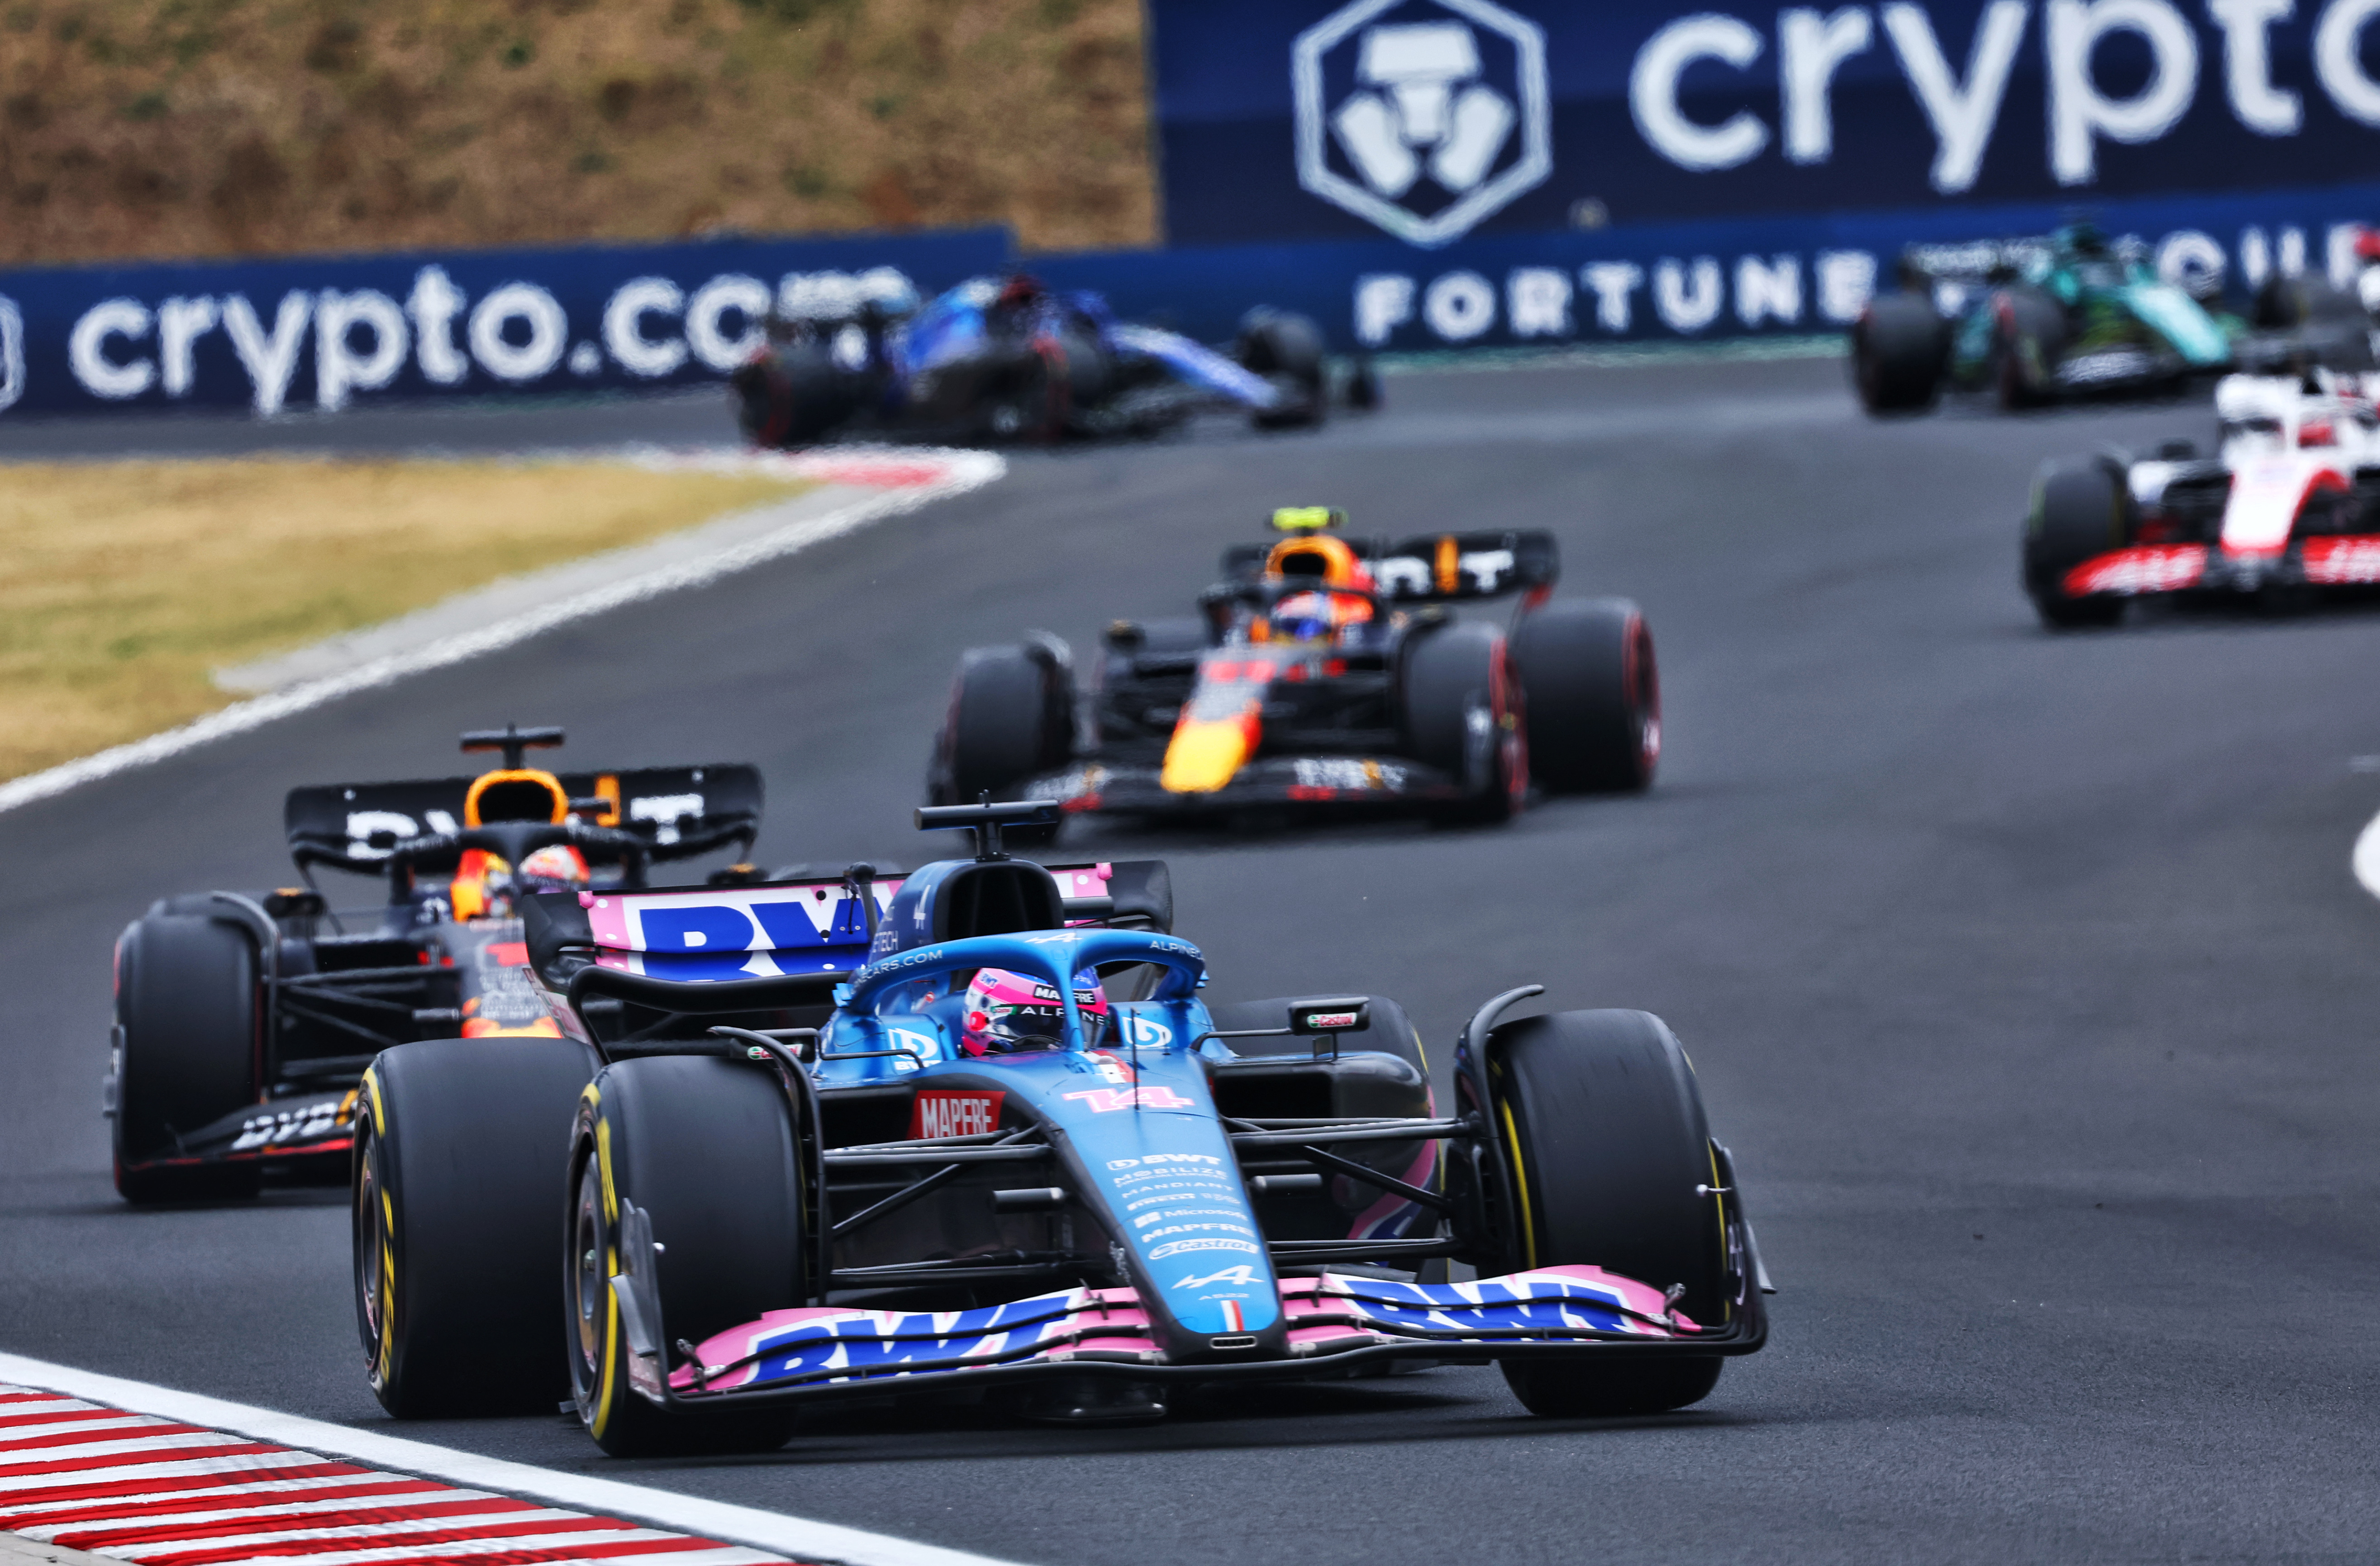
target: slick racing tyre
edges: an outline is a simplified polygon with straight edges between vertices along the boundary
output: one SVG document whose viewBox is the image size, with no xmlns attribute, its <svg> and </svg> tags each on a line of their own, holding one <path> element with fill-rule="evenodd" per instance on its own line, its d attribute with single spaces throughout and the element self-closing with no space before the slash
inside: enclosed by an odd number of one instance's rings
<svg viewBox="0 0 2380 1566">
<path fill-rule="evenodd" d="M 1642 1012 L 1598 1009 L 1528 1018 L 1496 1027 L 1487 1046 L 1496 1126 L 1504 1135 L 1517 1207 L 1506 1265 L 1512 1269 L 1589 1263 L 1661 1289 L 1684 1286 L 1676 1308 L 1700 1327 L 1722 1326 L 1731 1308 L 1720 1179 L 1692 1068 L 1674 1036 L 1658 1018 Z M 1611 1416 L 1656 1413 L 1692 1404 L 1710 1393 L 1721 1369 L 1720 1357 L 1587 1354 L 1572 1357 L 1506 1360 L 1501 1366 L 1514 1393 L 1532 1413 L 1550 1416 Z"/>
<path fill-rule="evenodd" d="M 116 1017 L 113 1136 L 115 1181 L 120 1195 L 133 1203 L 253 1197 L 259 1189 L 259 1165 L 178 1162 L 182 1138 L 259 1101 L 261 978 L 255 943 L 242 928 L 225 919 L 154 913 L 128 928 L 116 948 Z"/>
<path fill-rule="evenodd" d="M 1023 646 L 973 649 L 962 656 L 928 787 L 932 804 L 972 804 L 987 792 L 995 802 L 1017 798 L 1017 787 L 1038 774 L 1062 768 L 1073 754 L 1075 695 L 1071 660 L 1064 643 L 1041 632 Z M 1018 843 L 1050 840 L 1055 829 L 1010 829 Z"/>
<path fill-rule="evenodd" d="M 1511 819 L 1522 807 L 1528 783 L 1528 765 L 1507 642 L 1499 630 L 1482 624 L 1456 624 L 1419 636 L 1408 642 L 1402 666 L 1402 717 L 1413 756 L 1457 780 L 1466 796 L 1438 810 L 1440 819 L 1451 822 L 1494 823 Z"/>
<path fill-rule="evenodd" d="M 358 1324 L 373 1392 L 399 1418 L 549 1412 L 569 1390 L 566 1339 L 552 1311 L 552 1277 L 561 1256 L 557 1221 L 576 1100 L 596 1069 L 593 1051 L 571 1039 L 509 1038 L 410 1042 L 382 1052 L 367 1074 L 358 1114 L 352 1194 L 353 1276 Z"/>
<path fill-rule="evenodd" d="M 764 350 L 733 372 L 730 384 L 736 401 L 738 423 L 747 440 L 763 448 L 797 447 L 814 443 L 851 419 L 859 410 L 852 376 L 835 363 L 829 344 L 805 339 Z"/>
<path fill-rule="evenodd" d="M 1273 410 L 1253 414 L 1252 420 L 1258 429 L 1290 429 L 1322 423 L 1328 402 L 1322 334 L 1312 321 L 1302 315 L 1258 308 L 1243 319 L 1233 347 L 1233 358 L 1247 370 L 1270 382 L 1282 395 L 1281 404 Z"/>
<path fill-rule="evenodd" d="M 1625 599 L 1557 601 L 1523 615 L 1511 638 L 1512 662 L 1521 686 L 1530 775 L 1549 793 L 1637 792 L 1649 786 L 1658 764 L 1661 737 L 1658 677 L 1653 642 L 1641 611 Z"/>
<path fill-rule="evenodd" d="M 2124 606 L 2121 598 L 2100 596 L 2074 597 L 2066 592 L 2065 578 L 2074 567 L 2100 554 L 2124 547 L 2130 536 L 2128 495 L 2116 471 L 2095 459 L 2046 464 L 2036 478 L 2033 507 L 2026 519 L 2022 549 L 2022 582 L 2044 625 L 2053 630 L 2109 626 L 2120 622 Z"/>
<path fill-rule="evenodd" d="M 1855 385 L 1864 405 L 1871 414 L 1911 412 L 1930 408 L 1937 399 L 1948 354 L 1948 328 L 1928 299 L 1909 293 L 1878 296 L 1866 306 L 1852 330 L 1852 365 Z"/>
<path fill-rule="evenodd" d="M 2050 399 L 2053 390 L 2052 377 L 2067 348 L 2068 326 L 2065 311 L 2050 295 L 2028 285 L 2002 289 L 1992 300 L 1995 321 L 1990 367 L 1994 392 L 2003 411 L 2014 411 L 2035 407 Z"/>
<path fill-rule="evenodd" d="M 808 1300 L 806 1199 L 796 1143 L 783 1087 L 760 1067 L 709 1056 L 663 1056 L 611 1064 L 581 1096 L 570 1158 L 570 1237 L 564 1283 L 572 1392 L 580 1417 L 602 1450 L 615 1457 L 774 1450 L 791 1437 L 795 1417 L 783 1409 L 686 1415 L 666 1413 L 635 1391 L 612 1278 L 627 1267 L 657 1268 L 666 1363 L 678 1363 L 677 1342 L 700 1344 L 712 1335 Z M 658 1256 L 621 1256 L 621 1209 L 631 1205 L 647 1214 Z"/>
</svg>

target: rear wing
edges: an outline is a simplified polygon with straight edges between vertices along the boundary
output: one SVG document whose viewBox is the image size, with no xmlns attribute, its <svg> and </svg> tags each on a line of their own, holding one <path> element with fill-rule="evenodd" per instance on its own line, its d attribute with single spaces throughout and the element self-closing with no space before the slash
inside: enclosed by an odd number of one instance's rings
<svg viewBox="0 0 2380 1566">
<path fill-rule="evenodd" d="M 1394 601 L 1439 602 L 1485 598 L 1552 587 L 1560 576 L 1559 546 L 1552 533 L 1538 529 L 1480 529 L 1414 536 L 1392 543 L 1386 540 L 1348 540 L 1349 546 L 1369 565 L 1381 598 Z M 1222 561 L 1226 579 L 1234 583 L 1257 580 L 1274 545 L 1259 543 L 1229 547 Z"/>
<path fill-rule="evenodd" d="M 711 1010 L 684 986 L 734 985 L 719 998 L 726 1010 L 823 1002 L 835 985 L 867 964 L 876 926 L 884 918 L 905 877 L 895 874 L 863 883 L 846 878 L 648 892 L 545 892 L 523 900 L 524 939 L 531 966 L 542 983 L 556 992 L 589 990 L 676 1013 Z M 1046 866 L 1060 886 L 1070 927 L 1111 926 L 1170 931 L 1172 912 L 1169 873 L 1161 860 Z"/>
<path fill-rule="evenodd" d="M 1903 287 L 1929 286 L 1935 283 L 1982 284 L 2007 281 L 2025 274 L 2029 270 L 2047 261 L 2053 252 L 2051 243 L 2046 237 L 2020 237 L 1943 244 L 1920 244 L 1904 248 L 1898 264 Z"/>
<path fill-rule="evenodd" d="M 759 771 L 744 763 L 592 772 L 556 772 L 556 778 L 572 800 L 603 800 L 603 807 L 581 812 L 581 820 L 626 832 L 647 842 L 650 860 L 686 858 L 735 843 L 747 849 L 759 832 L 764 791 Z M 387 843 L 462 830 L 466 795 L 475 779 L 468 777 L 369 783 L 302 786 L 289 791 L 285 807 L 285 827 L 293 857 L 301 869 L 318 864 L 359 873 L 380 873 L 390 853 Z M 434 872 L 453 868 L 460 850 L 415 856 L 415 868 Z M 598 864 L 617 863 L 618 853 L 596 847 L 584 850 Z"/>
</svg>

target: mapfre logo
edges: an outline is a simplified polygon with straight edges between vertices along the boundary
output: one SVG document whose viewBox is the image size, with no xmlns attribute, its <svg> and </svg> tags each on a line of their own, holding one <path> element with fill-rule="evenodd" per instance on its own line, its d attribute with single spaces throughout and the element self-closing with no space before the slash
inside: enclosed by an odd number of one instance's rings
<svg viewBox="0 0 2380 1566">
<path fill-rule="evenodd" d="M 1292 49 L 1298 174 L 1305 189 L 1417 246 L 1442 247 L 1548 177 L 1552 170 L 1549 99 L 1543 31 L 1536 24 L 1487 0 L 1356 0 L 1298 36 Z"/>
</svg>

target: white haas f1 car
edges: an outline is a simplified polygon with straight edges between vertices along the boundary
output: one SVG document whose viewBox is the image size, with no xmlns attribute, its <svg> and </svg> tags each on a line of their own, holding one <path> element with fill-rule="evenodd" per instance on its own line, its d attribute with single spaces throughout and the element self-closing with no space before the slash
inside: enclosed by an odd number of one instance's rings
<svg viewBox="0 0 2380 1566">
<path fill-rule="evenodd" d="M 2301 602 L 2313 590 L 2380 585 L 2380 379 L 2315 370 L 2301 377 L 2229 376 L 2216 388 L 2221 443 L 2216 455 L 2204 458 L 2188 440 L 2167 443 L 2147 458 L 2114 453 L 2046 464 L 2037 478 L 2023 538 L 2022 581 L 2045 623 L 2055 629 L 2114 625 L 2131 600 L 2153 596 L 2249 596 L 2274 606 Z"/>
<path fill-rule="evenodd" d="M 977 829 L 980 852 L 892 879 L 856 864 L 840 880 L 702 889 L 539 894 L 523 910 L 531 968 L 564 1037 L 414 1042 L 381 1053 L 367 1075 L 354 1186 L 357 1299 L 372 1387 L 400 1417 L 575 1405 L 596 1442 L 613 1455 L 773 1448 L 790 1436 L 795 1410 L 821 1400 L 999 1393 L 1029 1417 L 1125 1423 L 1158 1417 L 1175 1390 L 1354 1375 L 1403 1362 L 1498 1363 L 1524 1406 L 1547 1415 L 1650 1414 L 1695 1402 L 1767 1336 L 1763 1276 L 1728 1152 L 1711 1137 L 1690 1062 L 1658 1018 L 1623 1010 L 1512 1016 L 1536 985 L 1489 998 L 1455 1037 L 1453 1102 L 1438 1105 L 1415 1027 L 1388 998 L 1330 995 L 1209 1002 L 1200 949 L 1174 934 L 1165 868 L 1153 862 L 1046 867 L 1002 855 L 1001 829 L 1049 823 L 1055 802 L 926 808 L 920 827 Z M 1479 1276 L 1447 1281 L 1449 1259 Z"/>
</svg>

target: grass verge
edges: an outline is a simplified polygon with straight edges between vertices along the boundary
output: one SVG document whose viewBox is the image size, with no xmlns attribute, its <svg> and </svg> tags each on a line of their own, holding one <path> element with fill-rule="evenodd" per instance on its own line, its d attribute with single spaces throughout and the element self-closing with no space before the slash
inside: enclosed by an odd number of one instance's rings
<svg viewBox="0 0 2380 1566">
<path fill-rule="evenodd" d="M 623 463 L 227 460 L 0 467 L 0 779 L 13 778 L 184 722 L 235 700 L 211 684 L 210 672 L 378 623 L 497 578 L 651 540 L 727 512 L 798 494 L 808 484 L 777 477 L 650 470 Z"/>
</svg>

